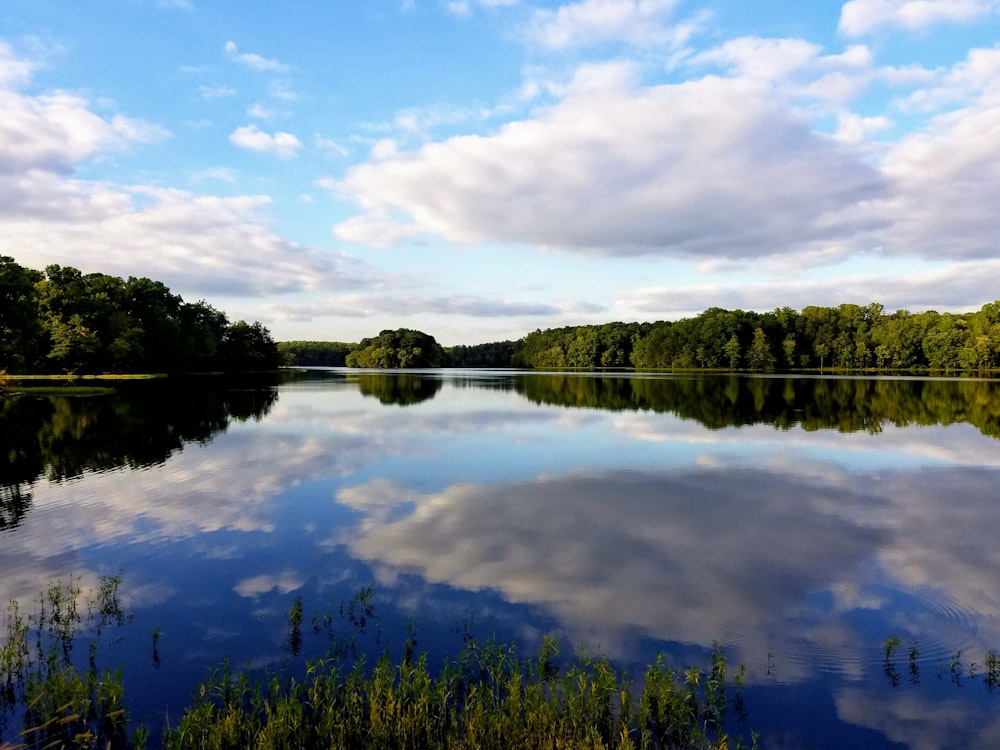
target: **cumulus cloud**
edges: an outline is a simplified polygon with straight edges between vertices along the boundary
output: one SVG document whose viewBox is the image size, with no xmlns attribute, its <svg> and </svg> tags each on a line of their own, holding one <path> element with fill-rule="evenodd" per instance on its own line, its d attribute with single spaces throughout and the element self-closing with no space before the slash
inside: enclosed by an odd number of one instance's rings
<svg viewBox="0 0 1000 750">
<path fill-rule="evenodd" d="M 838 30 L 849 36 L 864 35 L 883 28 L 900 28 L 910 31 L 923 30 L 944 22 L 965 23 L 998 12 L 1000 5 L 996 0 L 850 0 L 842 6 Z"/>
<path fill-rule="evenodd" d="M 835 305 L 847 302 L 866 304 L 873 301 L 881 302 L 889 309 L 970 311 L 995 300 L 1000 283 L 1000 260 L 981 260 L 954 264 L 941 268 L 911 272 L 901 271 L 888 286 L 884 274 L 832 276 L 819 280 L 798 278 L 792 284 L 787 276 L 781 280 L 766 282 L 735 281 L 710 284 L 693 284 L 682 287 L 664 286 L 648 286 L 634 289 L 619 299 L 618 303 L 651 315 L 670 316 L 699 312 L 724 300 L 727 307 L 762 311 L 785 305 L 798 309 L 810 305 Z"/>
<path fill-rule="evenodd" d="M 672 27 L 668 24 L 680 0 L 583 0 L 579 2 L 564 4 L 553 10 L 535 9 L 525 33 L 529 40 L 544 47 L 557 50 L 609 41 L 622 41 L 639 46 L 668 44 L 687 39 L 688 33 L 684 27 Z"/>
<path fill-rule="evenodd" d="M 55 263 L 124 276 L 140 273 L 160 279 L 182 294 L 255 294 L 323 288 L 351 288 L 345 258 L 286 240 L 268 226 L 266 211 L 271 199 L 262 195 L 221 197 L 146 185 L 121 185 L 83 180 L 73 176 L 80 163 L 169 136 L 162 127 L 118 114 L 106 118 L 95 113 L 86 99 L 63 91 L 28 95 L 21 91 L 31 67 L 20 66 L 5 47 L 0 49 L 7 57 L 0 69 L 15 71 L 0 89 L 0 176 L 0 252 L 34 268 Z M 232 173 L 217 171 L 202 176 L 229 179 Z"/>
<path fill-rule="evenodd" d="M 278 131 L 273 134 L 260 130 L 256 124 L 239 127 L 229 135 L 230 141 L 239 147 L 260 152 L 272 153 L 283 158 L 288 158 L 297 155 L 302 145 L 298 138 L 290 133 Z"/>
<path fill-rule="evenodd" d="M 805 40 L 746 37 L 729 41 L 686 59 L 690 71 L 712 66 L 724 73 L 672 84 L 642 85 L 639 66 L 626 62 L 581 65 L 569 82 L 552 90 L 558 100 L 487 135 L 456 136 L 409 150 L 390 140 L 333 186 L 339 196 L 353 200 L 362 211 L 333 227 L 337 238 L 382 247 L 433 235 L 456 243 L 507 243 L 593 255 L 693 258 L 705 265 L 767 258 L 790 267 L 837 263 L 848 258 L 876 255 L 958 261 L 991 260 L 995 254 L 995 207 L 1000 201 L 1000 157 L 992 145 L 1000 120 L 1000 49 L 975 49 L 951 68 L 879 67 L 867 45 L 853 45 L 833 55 Z M 860 115 L 849 104 L 874 84 L 910 90 L 895 101 L 902 112 L 938 112 L 896 140 L 873 140 L 905 125 L 887 114 Z M 930 305 L 951 305 L 946 289 L 928 288 Z"/>
<path fill-rule="evenodd" d="M 968 62 L 957 67 L 962 78 L 983 79 L 980 94 L 965 106 L 936 116 L 926 127 L 903 138 L 888 151 L 882 169 L 894 185 L 893 197 L 883 209 L 893 218 L 892 237 L 896 250 L 941 257 L 989 259 L 996 256 L 996 207 L 1000 198 L 1000 152 L 993 146 L 1000 124 L 1000 86 L 995 77 L 987 82 L 982 76 L 984 70 L 1000 70 L 1000 53 L 970 54 Z"/>
<path fill-rule="evenodd" d="M 640 87 L 628 83 L 628 71 L 617 65 L 582 69 L 561 101 L 530 119 L 509 123 L 494 135 L 456 137 L 356 167 L 338 184 L 341 193 L 359 203 L 365 211 L 334 228 L 341 239 L 379 244 L 422 233 L 438 235 L 459 243 L 498 242 L 560 247 L 593 254 L 750 257 L 860 243 L 880 222 L 865 210 L 866 202 L 884 195 L 886 180 L 850 148 L 812 130 L 800 115 L 751 80 L 710 77 L 675 85 Z"/>
<path fill-rule="evenodd" d="M 105 119 L 93 113 L 85 99 L 69 93 L 56 92 L 34 96 L 27 96 L 9 88 L 0 89 L 0 108 L 5 114 L 0 120 L 0 175 L 23 174 L 36 170 L 66 174 L 80 161 L 103 151 L 119 150 L 132 144 L 162 140 L 170 135 L 160 126 L 118 115 Z M 22 82 L 12 74 L 8 78 L 15 84 Z M 17 72 L 16 66 L 9 67 Z"/>
<path fill-rule="evenodd" d="M 357 271 L 337 255 L 286 240 L 268 226 L 265 211 L 271 200 L 265 196 L 216 197 L 179 190 L 141 186 L 117 187 L 63 179 L 51 174 L 37 172 L 7 180 L 0 193 L 4 199 L 0 214 L 0 252 L 22 258 L 21 262 L 37 268 L 54 262 L 127 277 L 140 272 L 163 281 L 183 295 L 254 295 L 291 292 L 322 288 L 350 288 L 359 282 L 348 278 Z"/>
<path fill-rule="evenodd" d="M 686 62 L 693 65 L 712 63 L 727 67 L 745 76 L 768 81 L 779 80 L 815 61 L 821 55 L 822 47 L 806 40 L 793 38 L 780 38 L 742 37 L 728 41 L 717 47 L 706 50 L 691 57 Z"/>
<path fill-rule="evenodd" d="M 224 50 L 228 58 L 253 70 L 260 72 L 283 72 L 289 70 L 291 67 L 272 58 L 266 58 L 258 54 L 240 52 L 235 42 L 231 41 L 227 41 L 224 46 Z"/>
<path fill-rule="evenodd" d="M 971 49 L 965 60 L 959 62 L 950 69 L 938 72 L 929 79 L 921 82 L 925 84 L 894 104 L 906 112 L 936 112 L 948 107 L 960 106 L 985 96 L 992 103 L 996 103 L 999 87 L 997 83 L 1000 78 L 1000 48 L 980 49 Z"/>
</svg>

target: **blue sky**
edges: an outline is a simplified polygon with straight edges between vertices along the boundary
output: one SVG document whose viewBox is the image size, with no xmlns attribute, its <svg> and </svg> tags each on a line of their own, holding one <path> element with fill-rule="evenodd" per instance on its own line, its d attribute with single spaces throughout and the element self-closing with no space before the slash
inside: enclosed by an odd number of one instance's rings
<svg viewBox="0 0 1000 750">
<path fill-rule="evenodd" d="M 278 339 L 357 340 L 391 326 L 421 328 L 448 345 L 519 337 L 536 328 L 620 320 L 677 319 L 713 306 L 748 309 L 881 302 L 889 309 L 968 311 L 1000 297 L 1000 0 L 870 0 L 748 3 L 743 0 L 386 0 L 273 2 L 188 0 L 5 0 L 0 6 L 0 252 L 36 269 L 55 262 L 91 271 L 158 278 L 190 302 L 204 298 L 232 317 L 263 321 Z"/>
</svg>

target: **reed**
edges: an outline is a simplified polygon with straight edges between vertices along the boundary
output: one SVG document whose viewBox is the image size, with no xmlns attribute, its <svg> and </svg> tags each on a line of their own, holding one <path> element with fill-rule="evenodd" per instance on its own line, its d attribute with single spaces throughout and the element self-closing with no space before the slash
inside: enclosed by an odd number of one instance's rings
<svg viewBox="0 0 1000 750">
<path fill-rule="evenodd" d="M 362 656 L 349 665 L 337 660 L 308 661 L 303 680 L 282 680 L 277 675 L 256 683 L 225 665 L 200 685 L 193 704 L 163 739 L 165 748 L 344 748 L 620 748 L 736 748 L 723 728 L 726 705 L 726 664 L 721 650 L 714 651 L 710 669 L 675 670 L 662 655 L 648 667 L 639 686 L 614 669 L 608 658 L 580 651 L 560 670 L 553 665 L 561 645 L 556 639 L 546 637 L 537 656 L 525 660 L 511 644 L 467 642 L 459 655 L 432 672 L 426 656 L 412 658 L 410 649 L 397 661 L 385 653 L 370 667 Z"/>
<path fill-rule="evenodd" d="M 39 594 L 32 611 L 26 613 L 17 601 L 10 601 L 3 617 L 4 640 L 0 652 L 0 716 L 19 708 L 23 711 L 17 748 L 100 747 L 132 747 L 126 735 L 127 720 L 122 670 L 99 669 L 96 656 L 102 632 L 112 626 L 119 626 L 131 619 L 119 597 L 120 574 L 102 578 L 96 590 L 83 594 L 79 578 L 54 582 Z M 81 638 L 89 641 L 87 668 L 80 669 L 73 650 Z"/>
<path fill-rule="evenodd" d="M 426 654 L 417 654 L 417 625 L 409 621 L 400 659 L 394 660 L 387 649 L 374 663 L 357 650 L 348 632 L 363 633 L 374 616 L 374 593 L 369 586 L 335 610 L 313 618 L 315 632 L 328 631 L 331 649 L 326 658 L 306 662 L 301 678 L 273 675 L 253 679 L 250 672 L 234 671 L 227 662 L 210 672 L 175 725 L 164 728 L 161 740 L 164 748 L 395 748 L 427 749 L 444 748 L 734 748 L 724 728 L 727 706 L 726 663 L 720 647 L 713 652 L 709 669 L 675 669 L 661 656 L 647 668 L 639 686 L 614 668 L 608 657 L 578 650 L 562 661 L 562 643 L 546 635 L 537 654 L 523 658 L 514 645 L 495 641 L 477 642 L 470 622 L 463 631 L 459 653 L 433 669 Z M 119 596 L 121 573 L 103 578 L 93 591 L 83 592 L 79 578 L 56 582 L 40 593 L 33 610 L 26 614 L 17 602 L 11 602 L 4 617 L 6 635 L 0 654 L 1 713 L 23 710 L 17 744 L 0 748 L 145 748 L 151 734 L 141 725 L 130 734 L 122 670 L 99 669 L 96 656 L 103 636 L 133 619 Z M 296 596 L 287 616 L 292 650 L 297 653 L 305 614 L 302 599 Z M 152 630 L 153 665 L 158 665 L 159 626 Z M 76 651 L 82 639 L 88 641 L 87 663 Z M 334 612 L 340 616 L 334 638 Z"/>
</svg>

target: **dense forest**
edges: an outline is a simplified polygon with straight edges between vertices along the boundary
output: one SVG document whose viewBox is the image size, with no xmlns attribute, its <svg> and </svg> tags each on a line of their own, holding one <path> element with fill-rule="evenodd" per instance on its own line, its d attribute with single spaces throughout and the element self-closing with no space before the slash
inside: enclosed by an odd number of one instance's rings
<svg viewBox="0 0 1000 750">
<path fill-rule="evenodd" d="M 1000 368 L 1000 302 L 992 302 L 975 312 L 957 314 L 900 310 L 888 314 L 879 303 L 830 307 L 808 306 L 799 312 L 787 307 L 764 313 L 712 308 L 693 318 L 651 323 L 614 323 L 536 330 L 520 340 L 441 348 L 431 336 L 412 330 L 383 331 L 376 339 L 365 339 L 359 345 L 313 342 L 290 342 L 288 364 L 337 364 L 373 368 L 416 367 L 516 367 L 532 369 L 594 369 L 601 368 L 741 370 L 759 372 L 806 370 L 875 371 L 980 371 Z M 309 361 L 310 352 L 323 351 L 324 346 L 343 361 Z M 301 346 L 302 356 L 295 353 L 295 346 Z"/>
<path fill-rule="evenodd" d="M 17 265 L 12 258 L 0 256 L 0 369 L 13 373 L 159 373 L 227 370 L 232 371 L 274 369 L 280 362 L 278 349 L 268 330 L 259 323 L 230 322 L 225 314 L 203 301 L 186 303 L 160 282 L 145 278 L 123 278 L 97 273 L 84 274 L 76 268 L 53 265 L 39 271 Z"/>
<path fill-rule="evenodd" d="M 671 322 L 641 323 L 616 323 L 535 331 L 519 342 L 511 363 L 520 367 L 557 368 L 634 367 L 640 369 L 687 369 L 706 368 L 765 372 L 805 369 L 971 371 L 1000 367 L 1000 302 L 993 302 L 974 313 L 954 314 L 933 312 L 912 313 L 904 309 L 888 314 L 879 303 L 860 306 L 846 303 L 835 307 L 808 306 L 799 312 L 787 307 L 764 313 L 712 308 L 695 317 Z"/>
<path fill-rule="evenodd" d="M 320 341 L 287 341 L 278 343 L 278 351 L 282 361 L 292 365 L 307 367 L 346 367 L 346 356 L 356 348 L 356 344 L 340 342 Z"/>
</svg>

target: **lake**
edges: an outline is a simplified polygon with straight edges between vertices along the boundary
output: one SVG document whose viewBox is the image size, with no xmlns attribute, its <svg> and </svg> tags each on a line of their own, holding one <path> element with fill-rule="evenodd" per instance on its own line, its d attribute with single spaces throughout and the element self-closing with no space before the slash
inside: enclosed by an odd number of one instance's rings
<svg viewBox="0 0 1000 750">
<path fill-rule="evenodd" d="M 133 617 L 101 648 L 111 666 L 121 661 L 133 716 L 155 730 L 179 715 L 200 680 L 227 657 L 234 666 L 295 673 L 304 657 L 398 651 L 409 632 L 434 665 L 474 638 L 514 641 L 525 654 L 536 652 L 544 634 L 559 635 L 565 654 L 577 646 L 609 656 L 637 680 L 659 652 L 678 666 L 710 666 L 712 648 L 721 648 L 731 669 L 745 665 L 744 716 L 731 715 L 731 731 L 748 741 L 753 730 L 769 748 L 935 748 L 1000 746 L 1000 690 L 987 667 L 1000 639 L 1000 381 L 966 379 L 564 374 L 448 370 L 398 373 L 316 370 L 273 379 L 177 379 L 116 384 L 114 395 L 87 397 L 24 394 L 0 402 L 0 596 L 30 604 L 51 581 L 77 577 L 83 590 L 122 570 L 122 598 Z M 301 642 L 290 641 L 288 611 L 299 595 L 305 608 Z M 17 718 L 8 711 L 0 740 L 16 740 Z"/>
</svg>

